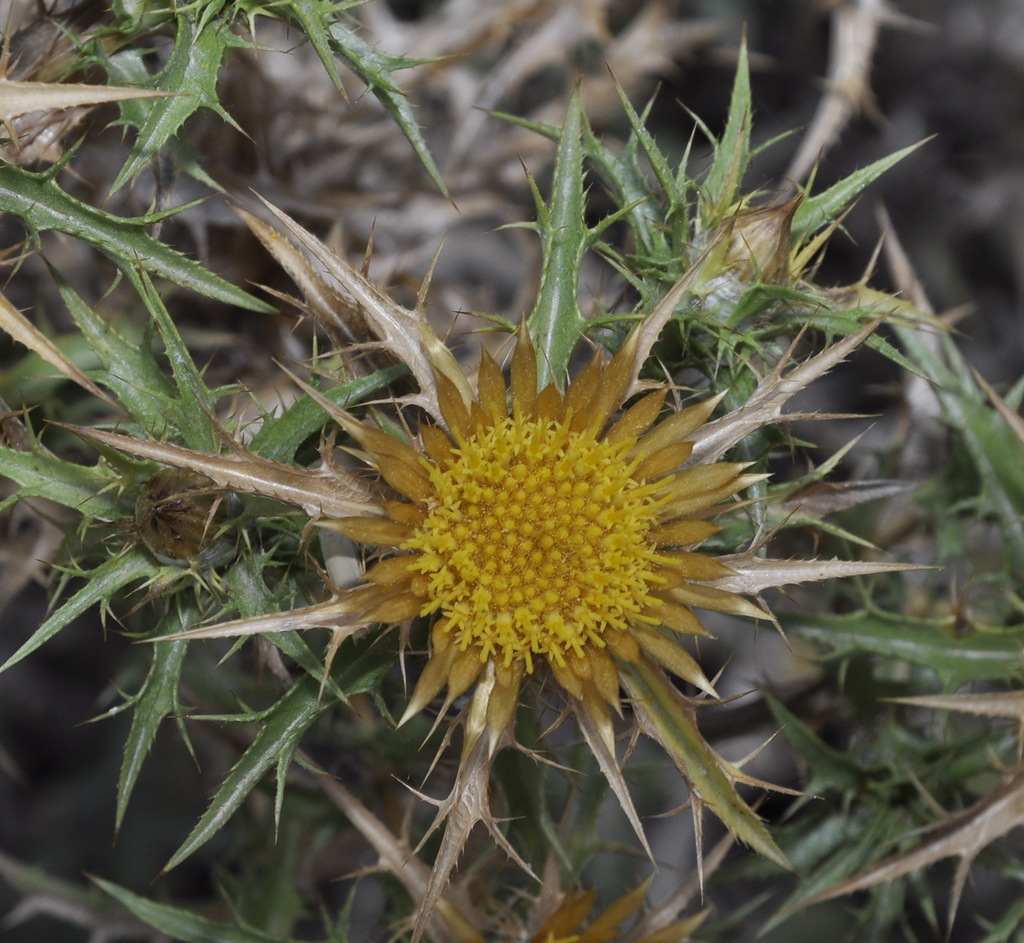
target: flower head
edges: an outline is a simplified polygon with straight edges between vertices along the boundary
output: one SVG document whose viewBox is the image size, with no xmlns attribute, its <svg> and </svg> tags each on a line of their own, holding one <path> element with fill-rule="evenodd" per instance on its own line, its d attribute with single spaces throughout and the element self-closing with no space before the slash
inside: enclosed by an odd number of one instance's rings
<svg viewBox="0 0 1024 943">
<path fill-rule="evenodd" d="M 706 584 L 731 574 L 729 568 L 692 549 L 718 530 L 706 518 L 711 508 L 759 478 L 733 462 L 682 469 L 694 447 L 689 437 L 714 408 L 713 400 L 678 413 L 658 425 L 667 389 L 646 393 L 621 415 L 615 415 L 631 378 L 623 367 L 633 352 L 628 348 L 606 366 L 600 354 L 561 393 L 553 384 L 537 394 L 534 349 L 522 336 L 513 359 L 509 394 L 497 363 L 485 353 L 479 371 L 477 398 L 467 404 L 443 374 L 437 377 L 439 401 L 447 432 L 435 425 L 421 428 L 422 447 L 406 446 L 352 421 L 345 424 L 400 499 L 381 503 L 385 517 L 358 516 L 325 523 L 354 540 L 395 551 L 367 572 L 365 578 L 387 598 L 407 601 L 415 615 L 432 617 L 431 654 L 403 719 L 417 713 L 445 688 L 448 704 L 485 676 L 489 680 L 474 693 L 482 726 L 470 731 L 471 741 L 486 729 L 493 749 L 510 723 L 524 679 L 545 669 L 597 726 L 610 749 L 614 739 L 607 707 L 619 708 L 619 665 L 651 662 L 710 692 L 710 686 L 696 662 L 677 642 L 677 636 L 707 634 L 690 606 L 760 614 L 750 603 Z"/>
<path fill-rule="evenodd" d="M 702 809 L 709 808 L 741 840 L 784 867 L 787 863 L 760 819 L 735 790 L 738 782 L 765 786 L 719 756 L 698 732 L 696 702 L 679 692 L 677 678 L 713 696 L 714 690 L 682 639 L 709 634 L 693 610 L 711 610 L 752 618 L 770 618 L 769 611 L 751 600 L 769 587 L 900 568 L 896 563 L 772 560 L 752 550 L 714 558 L 699 548 L 718 529 L 711 519 L 761 476 L 722 458 L 737 442 L 780 419 L 787 401 L 850 354 L 876 328 L 870 323 L 795 366 L 783 356 L 739 408 L 712 421 L 719 396 L 677 410 L 667 404 L 669 387 L 638 379 L 655 341 L 700 272 L 700 259 L 631 332 L 613 358 L 599 352 L 562 390 L 555 383 L 538 390 L 543 350 L 534 350 L 529 319 L 519 334 L 507 381 L 495 359 L 484 353 L 474 385 L 417 310 L 403 309 L 296 223 L 277 216 L 363 309 L 368 329 L 388 352 L 408 366 L 418 389 L 401 402 L 407 428 L 418 430 L 407 442 L 357 419 L 311 388 L 307 390 L 357 444 L 382 481 L 342 469 L 325 447 L 320 468 L 297 468 L 237 445 L 222 455 L 95 430 L 82 433 L 134 455 L 205 475 L 219 488 L 262 495 L 301 506 L 317 523 L 369 548 L 371 563 L 353 585 L 332 588 L 330 598 L 292 611 L 267 613 L 179 633 L 174 638 L 227 637 L 325 627 L 332 632 L 328 666 L 345 639 L 423 619 L 431 620 L 429 652 L 400 722 L 406 722 L 441 697 L 439 721 L 464 694 L 467 701 L 452 723 L 463 730 L 461 759 L 450 793 L 442 800 L 430 831 L 445 826 L 430 876 L 420 897 L 415 936 L 422 934 L 472 829 L 481 821 L 511 858 L 530 871 L 491 814 L 490 782 L 493 757 L 516 739 L 515 720 L 524 687 L 539 678 L 556 686 L 645 850 L 650 852 L 616 752 L 615 718 L 625 691 L 632 725 L 661 744 L 688 784 L 700 855 Z M 262 223 L 249 222 L 276 252 L 295 254 Z"/>
</svg>

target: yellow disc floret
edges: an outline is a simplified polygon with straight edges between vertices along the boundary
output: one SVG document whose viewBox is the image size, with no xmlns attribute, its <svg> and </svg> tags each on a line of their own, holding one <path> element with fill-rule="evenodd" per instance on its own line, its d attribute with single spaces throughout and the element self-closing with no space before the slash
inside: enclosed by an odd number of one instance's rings
<svg viewBox="0 0 1024 943">
<path fill-rule="evenodd" d="M 481 661 L 491 658 L 507 667 L 518 659 L 532 672 L 534 655 L 543 655 L 560 667 L 570 651 L 580 656 L 588 642 L 604 648 L 606 632 L 625 631 L 651 601 L 648 589 L 662 559 L 650 537 L 660 503 L 651 496 L 656 486 L 632 478 L 636 463 L 626 457 L 636 440 L 600 441 L 593 431 L 572 432 L 565 423 L 520 417 L 500 419 L 462 440 L 440 464 L 427 462 L 434 493 L 423 522 L 401 548 L 419 552 L 410 567 L 420 575 L 425 615 L 440 611 L 446 627 L 461 650 L 477 647 Z"/>
</svg>

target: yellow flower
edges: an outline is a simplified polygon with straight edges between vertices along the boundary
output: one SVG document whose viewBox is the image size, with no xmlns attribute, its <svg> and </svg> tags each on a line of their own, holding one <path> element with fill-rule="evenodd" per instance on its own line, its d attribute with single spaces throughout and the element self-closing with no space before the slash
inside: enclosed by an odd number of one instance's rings
<svg viewBox="0 0 1024 943">
<path fill-rule="evenodd" d="M 593 721 L 611 751 L 614 737 L 608 707 L 619 709 L 620 665 L 650 662 L 710 692 L 711 688 L 695 660 L 678 643 L 678 635 L 707 635 L 691 606 L 761 616 L 756 606 L 705 583 L 729 576 L 731 569 L 692 549 L 718 530 L 706 518 L 711 508 L 762 476 L 744 474 L 745 465 L 723 462 L 680 470 L 692 452 L 690 436 L 706 419 L 717 401 L 711 399 L 655 424 L 663 410 L 667 389 L 649 392 L 618 417 L 618 409 L 632 380 L 632 344 L 605 366 L 599 353 L 562 393 L 553 385 L 536 393 L 536 352 L 523 334 L 513 357 L 510 392 L 495 361 L 485 353 L 480 364 L 477 397 L 467 405 L 449 378 L 437 373 L 438 400 L 446 431 L 428 424 L 420 429 L 420 449 L 350 419 L 344 424 L 400 499 L 381 503 L 385 517 L 355 516 L 323 524 L 361 543 L 393 551 L 364 575 L 378 595 L 377 607 L 392 609 L 392 615 L 434 617 L 429 660 L 412 695 L 403 722 L 424 708 L 446 687 L 445 707 L 475 685 L 468 748 L 486 730 L 492 753 L 511 723 L 524 679 L 547 668 L 575 707 Z"/>
<path fill-rule="evenodd" d="M 432 828 L 445 827 L 429 878 L 418 900 L 415 938 L 424 931 L 472 829 L 482 821 L 504 852 L 529 871 L 491 814 L 489 777 L 496 752 L 515 741 L 514 721 L 523 686 L 536 676 L 553 679 L 641 843 L 650 852 L 617 755 L 613 714 L 620 711 L 620 690 L 628 696 L 634 728 L 658 741 L 688 784 L 700 858 L 702 808 L 709 808 L 737 837 L 780 865 L 788 865 L 764 825 L 735 789 L 737 782 L 765 786 L 719 756 L 698 732 L 696 702 L 681 695 L 672 676 L 715 694 L 681 638 L 708 634 L 693 610 L 712 610 L 759 619 L 771 615 L 750 600 L 768 587 L 904 568 L 874 561 L 769 560 L 753 550 L 714 559 L 696 549 L 717 530 L 709 518 L 761 476 L 720 458 L 745 437 L 780 420 L 786 402 L 850 354 L 878 325 L 870 324 L 797 365 L 783 358 L 736 410 L 711 422 L 718 396 L 677 411 L 666 406 L 668 388 L 637 379 L 659 334 L 700 273 L 698 262 L 634 330 L 611 360 L 598 353 L 562 392 L 555 384 L 538 391 L 538 357 L 525 328 L 520 332 L 507 385 L 498 363 L 484 354 L 474 388 L 443 342 L 427 327 L 420 310 L 404 309 L 288 217 L 274 210 L 278 218 L 358 305 L 379 345 L 407 365 L 418 389 L 401 402 L 427 413 L 412 445 L 355 419 L 312 390 L 307 390 L 354 440 L 386 485 L 340 468 L 327 448 L 317 469 L 275 462 L 238 445 L 221 455 L 95 430 L 77 431 L 130 454 L 204 475 L 220 488 L 265 496 L 299 506 L 316 522 L 372 549 L 376 560 L 363 574 L 314 605 L 192 629 L 173 638 L 217 638 L 325 627 L 332 631 L 328 665 L 345 639 L 423 618 L 433 619 L 428 657 L 402 717 L 404 723 L 444 693 L 439 717 L 463 694 L 469 701 L 455 721 L 464 731 L 461 760 L 450 793 L 439 806 Z M 260 221 L 245 217 L 265 245 L 315 282 L 313 271 L 293 246 Z"/>
</svg>

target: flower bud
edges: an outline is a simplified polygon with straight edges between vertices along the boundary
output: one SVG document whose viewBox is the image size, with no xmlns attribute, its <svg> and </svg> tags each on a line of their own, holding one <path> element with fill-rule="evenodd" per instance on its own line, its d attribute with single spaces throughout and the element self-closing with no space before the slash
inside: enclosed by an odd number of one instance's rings
<svg viewBox="0 0 1024 943">
<path fill-rule="evenodd" d="M 799 195 L 783 203 L 739 212 L 727 223 L 726 235 L 728 247 L 723 261 L 726 267 L 736 269 L 744 280 L 756 280 L 768 284 L 787 282 L 790 278 L 791 223 L 796 210 L 803 198 Z"/>
</svg>

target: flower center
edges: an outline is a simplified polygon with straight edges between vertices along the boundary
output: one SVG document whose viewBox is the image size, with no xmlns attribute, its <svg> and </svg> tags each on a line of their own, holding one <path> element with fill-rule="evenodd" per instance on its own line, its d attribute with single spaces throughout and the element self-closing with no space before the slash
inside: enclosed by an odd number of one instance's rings
<svg viewBox="0 0 1024 943">
<path fill-rule="evenodd" d="M 625 458 L 635 439 L 612 444 L 597 440 L 592 432 L 572 432 L 562 423 L 514 418 L 500 420 L 461 443 L 443 465 L 430 464 L 430 477 L 436 493 L 423 523 L 402 548 L 420 553 L 411 567 L 426 580 L 424 615 L 440 610 L 462 651 L 478 645 L 482 661 L 494 656 L 506 666 L 521 658 L 532 672 L 534 655 L 544 655 L 561 666 L 570 650 L 580 655 L 589 641 L 603 648 L 605 633 L 626 629 L 632 617 L 645 609 L 659 556 L 648 535 L 656 520 L 657 502 L 650 496 L 655 487 L 630 477 L 636 463 Z"/>
</svg>

